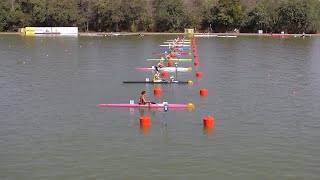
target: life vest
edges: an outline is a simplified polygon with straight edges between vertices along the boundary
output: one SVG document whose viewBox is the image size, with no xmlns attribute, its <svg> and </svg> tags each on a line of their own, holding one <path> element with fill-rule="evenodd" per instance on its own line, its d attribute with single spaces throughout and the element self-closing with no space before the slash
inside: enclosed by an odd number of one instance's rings
<svg viewBox="0 0 320 180">
<path fill-rule="evenodd" d="M 160 78 L 158 74 L 155 74 L 153 78 L 153 81 L 157 81 L 161 79 Z"/>
</svg>

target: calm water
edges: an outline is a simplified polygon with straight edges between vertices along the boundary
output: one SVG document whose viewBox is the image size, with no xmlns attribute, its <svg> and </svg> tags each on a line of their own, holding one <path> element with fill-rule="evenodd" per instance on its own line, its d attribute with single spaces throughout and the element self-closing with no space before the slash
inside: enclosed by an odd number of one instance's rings
<svg viewBox="0 0 320 180">
<path fill-rule="evenodd" d="M 297 38 L 278 40 L 267 37 L 205 38 L 197 38 L 200 66 L 190 73 L 178 74 L 179 80 L 193 80 L 195 85 L 161 85 L 163 93 L 162 97 L 154 97 L 152 93 L 154 85 L 134 84 L 122 85 L 123 80 L 143 80 L 147 77 L 152 77 L 150 73 L 136 71 L 134 67 L 147 67 L 155 64 L 144 60 L 161 56 L 152 55 L 152 51 L 159 51 L 159 44 L 176 36 L 114 37 L 36 37 L 0 36 L 0 180 L 46 179 L 50 180 L 109 179 L 266 179 L 320 179 L 320 38 Z M 141 90 L 148 90 L 147 98 L 157 102 L 183 103 L 194 102 L 196 110 L 170 110 L 166 115 L 160 110 L 144 111 L 124 109 L 98 108 L 97 103 L 128 103 L 130 99 L 137 100 Z M 152 127 L 148 129 L 140 129 L 139 118 L 141 114 L 148 114 L 152 120 Z M 203 129 L 202 118 L 207 115 L 215 116 L 215 129 Z M 202 86 L 209 90 L 208 97 L 200 97 L 199 90 Z M 198 70 L 203 72 L 203 78 L 197 80 L 194 73 Z M 184 67 L 192 66 L 192 62 L 179 63 Z"/>
</svg>

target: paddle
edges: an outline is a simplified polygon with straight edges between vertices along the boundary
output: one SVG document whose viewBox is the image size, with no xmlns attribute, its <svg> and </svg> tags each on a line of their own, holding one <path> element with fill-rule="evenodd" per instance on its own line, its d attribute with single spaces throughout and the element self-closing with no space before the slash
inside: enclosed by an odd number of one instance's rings
<svg viewBox="0 0 320 180">
<path fill-rule="evenodd" d="M 154 102 L 149 102 L 151 103 L 147 103 L 150 108 L 151 104 L 157 104 Z"/>
</svg>

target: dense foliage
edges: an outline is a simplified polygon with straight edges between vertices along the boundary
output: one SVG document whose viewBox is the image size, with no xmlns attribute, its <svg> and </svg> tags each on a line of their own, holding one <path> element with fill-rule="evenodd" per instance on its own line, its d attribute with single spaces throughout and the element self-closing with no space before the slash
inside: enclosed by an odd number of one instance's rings
<svg viewBox="0 0 320 180">
<path fill-rule="evenodd" d="M 16 31 L 18 27 L 35 26 L 78 26 L 81 31 L 125 31 L 136 32 L 143 31 L 166 32 L 182 32 L 184 28 L 194 28 L 198 31 L 227 32 L 237 29 L 243 32 L 257 32 L 257 30 L 262 29 L 266 32 L 277 32 L 284 31 L 288 33 L 317 33 L 320 29 L 320 0 L 0 0 L 0 31 Z"/>
</svg>

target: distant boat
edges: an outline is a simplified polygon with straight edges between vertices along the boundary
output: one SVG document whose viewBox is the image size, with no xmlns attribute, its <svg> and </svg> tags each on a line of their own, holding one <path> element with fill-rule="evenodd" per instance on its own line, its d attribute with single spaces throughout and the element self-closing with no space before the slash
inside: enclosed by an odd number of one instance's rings
<svg viewBox="0 0 320 180">
<path fill-rule="evenodd" d="M 119 33 L 112 33 L 112 36 L 118 36 L 122 34 Z"/>
<path fill-rule="evenodd" d="M 226 38 L 234 38 L 238 36 L 232 35 L 218 35 L 217 37 L 223 38 L 221 37 Z"/>
<path fill-rule="evenodd" d="M 218 35 L 206 33 L 207 34 L 195 34 L 194 37 L 217 37 Z"/>
<path fill-rule="evenodd" d="M 303 37 L 301 38 L 308 37 L 312 37 L 312 35 L 303 34 L 301 35 L 294 35 L 294 37 Z"/>
<path fill-rule="evenodd" d="M 287 39 L 291 37 L 287 35 L 285 35 L 279 34 L 275 34 L 271 36 L 276 39 Z"/>
<path fill-rule="evenodd" d="M 207 34 L 195 34 L 194 37 L 218 37 L 223 38 L 221 37 L 228 38 L 233 38 L 238 36 L 232 35 L 220 35 L 205 33 Z"/>
</svg>

